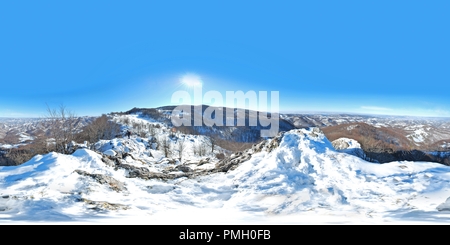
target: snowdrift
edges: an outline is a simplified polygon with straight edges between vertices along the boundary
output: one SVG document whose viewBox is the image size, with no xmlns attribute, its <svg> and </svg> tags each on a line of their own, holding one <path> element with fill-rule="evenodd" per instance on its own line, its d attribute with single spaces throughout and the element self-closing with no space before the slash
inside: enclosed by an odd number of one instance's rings
<svg viewBox="0 0 450 245">
<path fill-rule="evenodd" d="M 242 161 L 237 161 L 237 155 L 219 162 L 210 162 L 199 166 L 197 158 L 187 159 L 184 163 L 169 161 L 139 138 L 127 139 L 117 139 L 96 143 L 96 151 L 81 148 L 71 155 L 52 153 L 34 158 L 20 167 L 0 167 L 0 222 L 98 222 L 169 224 L 266 223 L 300 224 L 317 223 L 361 223 L 414 222 L 437 223 L 450 221 L 449 203 L 447 199 L 450 195 L 450 168 L 441 164 L 425 162 L 395 162 L 384 164 L 369 163 L 349 154 L 336 151 L 330 142 L 318 128 L 294 130 L 282 133 L 277 137 L 262 143 L 241 154 Z M 218 167 L 225 162 L 232 162 L 235 166 L 226 170 Z"/>
</svg>

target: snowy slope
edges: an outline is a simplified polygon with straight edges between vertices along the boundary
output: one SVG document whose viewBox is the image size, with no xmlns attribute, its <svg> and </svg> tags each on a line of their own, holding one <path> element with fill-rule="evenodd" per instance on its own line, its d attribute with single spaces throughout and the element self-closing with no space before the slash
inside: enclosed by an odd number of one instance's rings
<svg viewBox="0 0 450 245">
<path fill-rule="evenodd" d="M 441 164 L 422 162 L 394 162 L 382 165 L 366 162 L 354 156 L 336 151 L 328 140 L 317 128 L 288 131 L 279 137 L 256 146 L 244 154 L 251 154 L 251 158 L 226 172 L 215 171 L 216 167 L 214 162 L 197 169 L 198 164 L 190 165 L 193 175 L 186 175 L 179 161 L 170 163 L 139 138 L 114 140 L 97 143 L 96 150 L 80 149 L 70 156 L 54 153 L 36 157 L 21 166 L 0 168 L 0 223 L 40 222 L 95 223 L 200 224 L 256 224 L 361 223 L 365 224 L 380 223 L 445 223 L 450 221 L 449 202 L 445 202 L 450 195 L 450 168 Z M 113 151 L 124 155 L 116 164 L 100 152 Z M 146 179 L 135 175 L 138 170 L 150 177 Z M 187 159 L 197 164 L 200 159 Z"/>
</svg>

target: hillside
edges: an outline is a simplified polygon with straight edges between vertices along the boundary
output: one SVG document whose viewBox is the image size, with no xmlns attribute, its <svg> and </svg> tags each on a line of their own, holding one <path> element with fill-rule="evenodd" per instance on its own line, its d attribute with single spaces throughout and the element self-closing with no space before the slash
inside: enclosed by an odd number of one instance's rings
<svg viewBox="0 0 450 245">
<path fill-rule="evenodd" d="M 242 109 L 244 113 L 244 126 L 239 126 L 238 121 L 240 109 L 223 107 L 213 107 L 202 104 L 199 116 L 193 105 L 190 107 L 190 112 L 183 112 L 191 116 L 190 126 L 181 126 L 179 129 L 191 134 L 215 135 L 222 139 L 238 142 L 252 143 L 257 142 L 261 139 L 260 132 L 271 128 L 271 121 L 262 119 L 261 114 L 263 112 L 246 110 Z M 164 122 L 168 127 L 173 127 L 171 119 L 176 106 L 166 106 L 153 109 L 135 108 L 125 113 L 127 114 L 134 114 L 138 113 L 145 116 Z M 202 121 L 201 126 L 195 126 L 195 117 L 197 116 L 202 117 L 207 109 L 213 109 L 223 117 L 222 126 L 207 126 L 205 121 Z M 297 128 L 289 122 L 279 117 L 278 124 L 279 131 L 287 131 Z M 233 113 L 231 118 L 227 116 L 227 110 L 231 110 Z M 250 121 L 254 120 L 258 125 L 251 125 Z M 269 124 L 269 126 L 262 126 L 262 124 Z M 219 115 L 213 114 L 215 118 Z M 270 113 L 268 115 L 270 118 Z"/>
<path fill-rule="evenodd" d="M 439 144 L 439 142 L 450 142 L 450 118 L 405 117 L 399 116 L 379 116 L 361 115 L 339 114 L 281 114 L 282 118 L 299 128 L 304 127 L 317 127 L 324 128 L 343 125 L 351 125 L 359 123 L 363 123 L 379 129 L 399 140 L 398 145 L 406 148 L 401 149 L 406 150 L 413 149 L 427 151 L 450 151 L 449 145 L 445 144 Z"/>
<path fill-rule="evenodd" d="M 389 127 L 377 127 L 364 123 L 350 123 L 352 124 L 347 124 L 325 127 L 324 126 L 323 131 L 327 137 L 332 141 L 338 140 L 344 138 L 349 138 L 357 141 L 360 145 L 361 151 L 357 151 L 349 152 L 368 161 L 380 163 L 385 163 L 395 161 L 422 161 L 435 162 L 447 165 L 450 165 L 449 151 L 435 152 L 437 151 L 417 150 L 418 147 L 407 138 L 403 130 Z M 431 147 L 425 147 L 425 149 L 434 149 Z"/>
<path fill-rule="evenodd" d="M 191 224 L 287 224 L 338 223 L 342 224 L 447 223 L 450 219 L 450 204 L 446 201 L 450 194 L 450 167 L 428 162 L 392 162 L 380 165 L 368 162 L 348 154 L 336 151 L 319 128 L 291 130 L 269 140 L 264 141 L 243 152 L 233 154 L 221 160 L 210 154 L 203 156 L 195 155 L 193 149 L 197 143 L 204 143 L 204 136 L 177 134 L 174 138 L 162 125 L 157 133 L 166 136 L 172 146 L 179 140 L 184 139 L 188 142 L 181 160 L 177 157 L 168 157 L 151 142 L 151 138 L 134 135 L 130 138 L 117 138 L 110 140 L 102 140 L 90 146 L 83 145 L 71 155 L 52 153 L 37 156 L 21 166 L 0 167 L 0 222 L 17 223 L 49 222 L 90 223 Z M 123 115 L 114 119 L 119 120 L 126 118 L 131 122 L 152 123 L 136 116 Z"/>
</svg>

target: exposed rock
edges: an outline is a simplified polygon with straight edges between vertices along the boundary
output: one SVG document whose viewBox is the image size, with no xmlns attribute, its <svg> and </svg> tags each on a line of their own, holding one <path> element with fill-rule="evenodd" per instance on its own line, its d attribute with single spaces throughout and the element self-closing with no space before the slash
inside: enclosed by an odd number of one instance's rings
<svg viewBox="0 0 450 245">
<path fill-rule="evenodd" d="M 108 157 L 114 161 L 116 166 L 122 164 L 124 162 L 122 158 L 122 154 L 121 156 L 112 157 Z"/>
<path fill-rule="evenodd" d="M 193 170 L 187 166 L 181 165 L 179 165 L 175 168 L 178 169 L 181 171 L 187 173 L 185 172 L 190 172 Z"/>
<path fill-rule="evenodd" d="M 72 141 L 68 143 L 67 146 L 67 154 L 73 154 L 76 150 L 80 148 L 80 147 L 76 142 Z"/>
<path fill-rule="evenodd" d="M 447 201 L 441 204 L 437 207 L 437 210 L 441 212 L 446 211 L 450 211 L 450 197 L 446 200 Z"/>
<path fill-rule="evenodd" d="M 115 204 L 103 201 L 94 201 L 83 198 L 81 198 L 77 201 L 83 202 L 89 205 L 91 205 L 93 206 L 89 208 L 91 209 L 98 210 L 115 210 L 113 211 L 120 210 L 126 210 L 130 208 L 129 206 L 121 204 Z"/>
<path fill-rule="evenodd" d="M 4 199 L 10 199 L 10 196 L 8 195 L 2 195 L 4 196 L 0 196 L 0 200 L 1 202 L 0 203 L 1 204 L 5 203 L 3 204 L 5 204 L 9 201 Z M 3 212 L 9 210 L 8 206 L 0 206 L 0 212 Z M 5 201 L 1 201 L 1 200 L 3 200 Z"/>
<path fill-rule="evenodd" d="M 170 164 L 176 164 L 177 160 L 175 159 L 166 159 L 168 160 Z"/>
<path fill-rule="evenodd" d="M 81 175 L 90 177 L 97 181 L 98 183 L 103 184 L 108 184 L 111 189 L 118 192 L 126 190 L 125 184 L 109 176 L 104 175 L 100 174 L 92 174 L 82 170 L 76 170 L 73 172 L 75 172 Z"/>
<path fill-rule="evenodd" d="M 228 158 L 225 159 L 216 164 L 216 166 L 213 172 L 227 172 L 236 168 L 239 164 L 248 160 L 251 159 L 252 155 L 250 153 L 246 152 L 239 152 L 235 154 L 234 154 Z"/>
<path fill-rule="evenodd" d="M 159 164 L 164 164 L 162 163 L 171 164 L 176 164 L 177 162 L 177 160 L 176 159 L 168 158 L 164 158 L 162 159 L 158 162 L 156 163 Z"/>
<path fill-rule="evenodd" d="M 279 145 L 284 135 L 284 132 L 280 132 L 277 136 L 272 139 L 266 146 L 266 151 L 269 153 L 276 149 Z"/>
<path fill-rule="evenodd" d="M 275 137 L 269 141 L 263 141 L 259 143 L 254 145 L 251 149 L 241 152 L 237 152 L 233 154 L 229 157 L 222 160 L 217 163 L 215 169 L 210 172 L 227 172 L 236 168 L 240 164 L 251 159 L 252 155 L 253 154 L 261 152 L 265 149 L 269 153 L 278 147 L 285 132 L 281 132 Z"/>
<path fill-rule="evenodd" d="M 104 163 L 108 166 L 113 167 L 115 166 L 115 162 L 112 160 L 106 157 L 104 157 L 101 159 L 103 163 Z"/>
<path fill-rule="evenodd" d="M 172 179 L 175 177 L 174 176 L 167 174 L 162 173 L 150 172 L 147 168 L 143 167 L 137 167 L 132 165 L 124 164 L 119 164 L 121 165 L 116 165 L 117 168 L 122 168 L 128 170 L 128 174 L 127 178 L 139 178 L 147 180 L 152 179 L 158 178 L 159 179 Z"/>
<path fill-rule="evenodd" d="M 313 137 L 317 137 L 321 134 L 323 134 L 322 130 L 320 128 L 316 127 L 314 127 L 311 132 L 310 134 L 309 132 L 309 136 Z"/>
<path fill-rule="evenodd" d="M 130 153 L 125 152 L 124 154 L 123 152 L 122 158 L 125 158 L 129 156 L 131 158 L 135 161 L 141 162 L 143 164 L 147 164 L 147 163 L 140 159 L 136 158 Z"/>
<path fill-rule="evenodd" d="M 210 158 L 207 158 L 200 160 L 200 162 L 196 165 L 200 166 L 210 162 Z"/>
<path fill-rule="evenodd" d="M 252 146 L 252 148 L 242 152 L 237 152 L 233 154 L 229 157 L 222 160 L 217 163 L 215 169 L 209 172 L 227 172 L 236 168 L 240 164 L 251 159 L 252 155 L 253 154 L 261 152 L 265 150 L 269 153 L 278 147 L 284 135 L 284 132 L 280 132 L 277 136 L 270 140 L 263 141 L 259 143 Z"/>
<path fill-rule="evenodd" d="M 265 147 L 267 143 L 266 141 L 263 141 L 257 144 L 253 145 L 252 149 L 253 153 L 257 153 L 262 151 Z"/>
<path fill-rule="evenodd" d="M 349 148 L 350 145 L 347 142 L 340 139 L 338 139 L 332 142 L 333 147 L 337 150 L 341 150 Z"/>
<path fill-rule="evenodd" d="M 331 142 L 333 146 L 336 150 L 344 150 L 350 148 L 361 148 L 361 146 L 356 140 L 347 138 L 341 138 L 337 139 L 332 142 Z"/>
</svg>

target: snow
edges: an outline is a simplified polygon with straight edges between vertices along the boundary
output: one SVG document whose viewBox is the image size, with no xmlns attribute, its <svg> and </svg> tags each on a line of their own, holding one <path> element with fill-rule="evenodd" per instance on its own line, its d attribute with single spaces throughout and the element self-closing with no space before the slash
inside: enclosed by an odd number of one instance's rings
<svg viewBox="0 0 450 245">
<path fill-rule="evenodd" d="M 20 135 L 19 133 L 20 142 L 23 142 L 30 141 L 34 140 L 34 137 L 29 136 L 28 134 L 22 133 Z"/>
<path fill-rule="evenodd" d="M 436 208 L 440 211 L 450 211 L 450 199 L 449 197 L 446 201 L 446 202 L 443 203 Z"/>
<path fill-rule="evenodd" d="M 361 148 L 361 146 L 358 141 L 357 141 L 353 139 L 343 137 L 338 139 L 337 139 L 334 141 L 333 142 L 334 147 L 338 150 L 351 149 L 357 148 Z"/>
<path fill-rule="evenodd" d="M 0 144 L 0 148 L 6 149 L 10 149 L 17 148 L 20 146 L 25 145 L 23 144 L 13 144 L 15 145 L 7 144 Z"/>
<path fill-rule="evenodd" d="M 413 140 L 418 143 L 424 142 L 425 136 L 429 135 L 423 130 L 425 129 L 419 129 L 414 131 L 414 134 L 413 134 L 409 136 L 413 137 Z"/>
<path fill-rule="evenodd" d="M 104 223 L 113 224 L 406 224 L 444 224 L 450 222 L 450 167 L 435 163 L 423 162 L 393 162 L 382 165 L 368 162 L 354 156 L 335 150 L 329 141 L 318 129 L 296 129 L 283 134 L 278 147 L 269 152 L 265 150 L 253 154 L 251 159 L 242 163 L 235 169 L 226 173 L 217 173 L 191 178 L 181 178 L 170 180 L 127 178 L 127 170 L 110 167 L 103 162 L 101 154 L 89 149 L 80 149 L 71 155 L 52 153 L 37 156 L 21 166 L 9 167 L 0 167 L 0 223 L 49 223 L 68 224 L 79 223 L 100 224 Z M 103 153 L 130 153 L 133 157 L 126 158 L 127 164 L 143 167 L 155 172 L 181 164 L 160 163 L 165 159 L 160 152 L 152 148 L 146 139 L 137 137 L 130 139 L 116 139 L 109 141 L 99 141 L 93 148 Z M 78 174 L 75 170 L 82 170 L 92 174 L 100 174 L 124 183 L 126 190 L 116 191 L 90 177 Z M 87 200 L 124 205 L 125 209 L 111 210 L 98 209 L 95 204 L 79 200 Z M 191 148 L 195 143 L 203 142 L 202 136 L 185 135 Z M 185 153 L 186 163 L 197 162 L 202 158 Z M 215 167 L 214 163 L 200 166 L 207 169 Z"/>
<path fill-rule="evenodd" d="M 113 150 L 111 149 L 109 149 L 105 151 L 102 153 L 108 156 L 116 156 L 117 153 Z"/>
<path fill-rule="evenodd" d="M 429 128 L 424 129 L 424 125 L 414 125 L 404 128 L 407 130 L 411 130 L 414 132 L 406 136 L 409 138 L 413 138 L 411 139 L 416 143 L 423 143 L 427 139 L 429 135 L 426 131 L 427 129 L 428 131 L 432 128 L 427 127 Z"/>
</svg>

